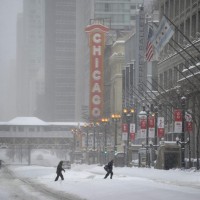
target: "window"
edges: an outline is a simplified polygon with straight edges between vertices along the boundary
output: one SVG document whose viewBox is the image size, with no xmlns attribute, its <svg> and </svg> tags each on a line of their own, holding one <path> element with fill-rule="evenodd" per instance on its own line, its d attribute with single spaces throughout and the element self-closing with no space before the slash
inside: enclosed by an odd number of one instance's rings
<svg viewBox="0 0 200 200">
<path fill-rule="evenodd" d="M 168 76 L 167 72 L 164 72 L 164 89 L 168 89 L 168 77 L 167 74 Z"/>
<path fill-rule="evenodd" d="M 19 126 L 18 129 L 19 132 L 23 132 L 24 131 L 24 127 L 23 126 Z"/>
<path fill-rule="evenodd" d="M 109 6 L 109 4 L 107 3 L 105 3 L 105 12 L 109 12 L 110 11 Z"/>
<path fill-rule="evenodd" d="M 172 88 L 172 77 L 173 79 L 172 74 L 172 69 L 169 69 L 169 89 Z"/>
<path fill-rule="evenodd" d="M 29 132 L 34 132 L 35 131 L 34 127 L 29 127 Z"/>
<path fill-rule="evenodd" d="M 159 79 L 160 82 L 160 86 L 163 87 L 163 74 L 160 74 L 159 78 L 160 80 Z"/>
<path fill-rule="evenodd" d="M 173 83 L 175 85 L 177 85 L 177 73 L 178 75 L 176 67 L 178 66 L 175 66 L 174 69 Z"/>
<path fill-rule="evenodd" d="M 196 15 L 193 15 L 192 18 L 192 29 L 191 36 L 195 38 L 196 36 Z"/>
</svg>

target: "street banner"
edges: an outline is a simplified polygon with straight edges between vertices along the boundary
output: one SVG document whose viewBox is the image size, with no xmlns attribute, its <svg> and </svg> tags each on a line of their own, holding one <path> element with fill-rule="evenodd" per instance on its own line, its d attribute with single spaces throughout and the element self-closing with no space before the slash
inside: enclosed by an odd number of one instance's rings
<svg viewBox="0 0 200 200">
<path fill-rule="evenodd" d="M 85 30 L 88 34 L 89 36 L 90 56 L 90 89 L 89 93 L 90 93 L 90 100 L 89 104 L 90 112 L 90 119 L 91 121 L 95 121 L 102 117 L 102 113 L 104 109 L 103 101 L 104 99 L 104 76 L 103 78 L 104 71 L 103 73 L 104 67 L 104 52 L 105 46 L 106 34 L 109 30 L 108 27 L 104 26 L 100 24 L 93 24 L 86 27 Z"/>
<path fill-rule="evenodd" d="M 135 133 L 130 133 L 130 141 L 132 141 L 132 143 L 135 139 Z"/>
<path fill-rule="evenodd" d="M 126 132 L 127 134 L 128 130 L 128 124 L 124 123 L 122 125 L 122 132 Z"/>
<path fill-rule="evenodd" d="M 160 138 L 164 137 L 164 117 L 159 117 L 157 118 L 158 122 L 157 120 L 158 134 L 158 138 Z"/>
<path fill-rule="evenodd" d="M 146 129 L 147 127 L 146 120 L 147 119 L 144 118 L 140 119 L 140 128 L 142 129 Z"/>
<path fill-rule="evenodd" d="M 187 122 L 191 122 L 192 120 L 192 115 L 190 113 L 186 112 L 185 113 L 185 119 Z"/>
<path fill-rule="evenodd" d="M 191 133 L 193 128 L 192 124 L 193 126 L 192 119 L 192 115 L 188 112 L 185 113 L 186 127 L 186 132 L 187 130 L 190 134 Z"/>
<path fill-rule="evenodd" d="M 182 122 L 182 113 L 181 109 L 175 109 L 174 112 L 174 120 L 177 121 Z"/>
<path fill-rule="evenodd" d="M 149 116 L 148 119 L 148 124 L 149 132 L 149 136 L 150 138 L 154 138 L 155 134 L 155 117 L 153 116 Z"/>
<path fill-rule="evenodd" d="M 191 121 L 187 121 L 186 124 L 186 132 L 187 130 L 190 134 L 192 131 L 192 122 Z"/>
<path fill-rule="evenodd" d="M 174 126 L 174 132 L 177 133 L 182 133 L 182 120 L 183 118 L 181 109 L 175 109 L 174 112 L 174 121 L 175 119 Z"/>
<path fill-rule="evenodd" d="M 124 123 L 122 125 L 122 141 L 127 141 L 128 135 L 128 124 Z"/>
<path fill-rule="evenodd" d="M 127 141 L 128 135 L 128 133 L 126 132 L 122 132 L 122 141 Z"/>
<path fill-rule="evenodd" d="M 146 138 L 147 125 L 146 121 L 147 122 L 146 118 L 141 118 L 140 121 L 140 138 Z"/>
<path fill-rule="evenodd" d="M 133 133 L 135 133 L 135 125 L 136 124 L 132 123 L 130 125 L 130 134 Z"/>
</svg>

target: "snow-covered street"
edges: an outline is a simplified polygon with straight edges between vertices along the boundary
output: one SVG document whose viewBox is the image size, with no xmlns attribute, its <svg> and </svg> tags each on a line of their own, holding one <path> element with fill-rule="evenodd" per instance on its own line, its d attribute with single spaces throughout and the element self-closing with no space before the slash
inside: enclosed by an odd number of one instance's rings
<svg viewBox="0 0 200 200">
<path fill-rule="evenodd" d="M 64 175 L 65 180 L 54 182 L 56 167 L 26 166 L 21 166 L 11 165 L 7 167 L 12 170 L 16 176 L 26 179 L 31 182 L 36 183 L 42 188 L 44 186 L 49 188 L 49 191 L 60 191 L 62 194 L 71 195 L 71 199 L 77 199 L 74 196 L 80 197 L 80 199 L 95 200 L 102 200 L 106 199 L 115 200 L 128 200 L 132 199 L 137 200 L 146 198 L 156 200 L 167 200 L 171 199 L 182 200 L 199 200 L 200 192 L 200 172 L 193 171 L 171 170 L 168 171 L 133 167 L 134 168 L 114 168 L 114 175 L 113 179 L 103 179 L 105 172 L 102 166 L 92 165 L 72 165 L 72 169 L 65 172 Z M 37 199 L 51 199 L 45 194 L 38 190 L 38 195 L 36 188 L 32 190 L 25 184 L 19 183 L 17 179 L 13 181 L 2 179 L 3 174 L 0 173 L 1 178 L 0 185 L 0 191 L 1 199 L 4 200 L 21 199 L 14 196 L 9 196 L 8 194 L 17 184 L 16 192 L 17 194 L 17 187 L 24 191 L 24 199 L 27 199 L 27 195 L 28 193 L 33 200 L 37 195 Z M 23 197 L 23 193 L 19 193 Z"/>
</svg>

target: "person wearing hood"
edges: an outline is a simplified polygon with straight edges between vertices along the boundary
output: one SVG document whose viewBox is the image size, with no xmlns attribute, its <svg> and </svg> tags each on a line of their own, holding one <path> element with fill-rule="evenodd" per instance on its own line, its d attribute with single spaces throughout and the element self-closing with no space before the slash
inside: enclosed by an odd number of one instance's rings
<svg viewBox="0 0 200 200">
<path fill-rule="evenodd" d="M 63 161 L 60 161 L 57 167 L 57 172 L 56 170 L 57 175 L 55 179 L 56 182 L 60 176 L 63 181 L 64 179 L 62 172 L 62 171 L 66 172 L 65 171 L 62 166 L 63 165 Z"/>
<path fill-rule="evenodd" d="M 105 180 L 110 174 L 110 179 L 112 179 L 113 173 L 113 160 L 111 160 L 104 168 L 107 172 L 107 173 L 104 178 Z"/>
</svg>

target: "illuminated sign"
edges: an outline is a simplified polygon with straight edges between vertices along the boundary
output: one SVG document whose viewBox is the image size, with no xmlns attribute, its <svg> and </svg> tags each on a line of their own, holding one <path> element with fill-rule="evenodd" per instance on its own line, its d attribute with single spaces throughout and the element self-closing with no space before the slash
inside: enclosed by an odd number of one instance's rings
<svg viewBox="0 0 200 200">
<path fill-rule="evenodd" d="M 103 67 L 104 61 L 104 53 L 106 32 L 108 32 L 108 28 L 100 24 L 92 24 L 94 25 L 87 26 L 85 30 L 89 35 L 90 56 L 90 106 L 89 104 L 90 110 L 90 120 L 94 121 L 99 119 L 102 115 L 103 108 L 104 90 L 104 80 L 103 76 L 104 70 L 103 72 L 104 66 Z"/>
</svg>

